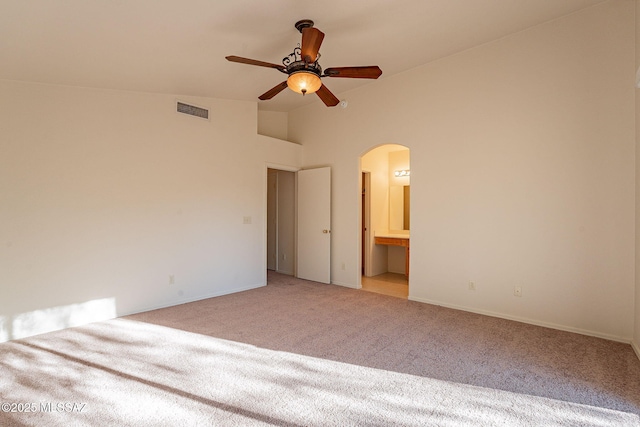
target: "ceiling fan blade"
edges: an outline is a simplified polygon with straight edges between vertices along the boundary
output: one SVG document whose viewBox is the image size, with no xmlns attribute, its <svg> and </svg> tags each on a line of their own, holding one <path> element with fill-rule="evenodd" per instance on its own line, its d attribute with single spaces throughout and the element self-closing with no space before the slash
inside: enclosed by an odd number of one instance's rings
<svg viewBox="0 0 640 427">
<path fill-rule="evenodd" d="M 272 98 L 283 90 L 288 87 L 287 85 L 287 81 L 283 81 L 285 82 L 280 83 L 260 96 L 259 97 L 260 100 L 267 100 Z"/>
<path fill-rule="evenodd" d="M 355 67 L 341 67 L 329 68 L 324 71 L 324 75 L 331 77 L 356 78 L 361 78 L 376 79 L 382 74 L 382 70 L 377 66 L 359 66 Z"/>
<path fill-rule="evenodd" d="M 302 34 L 301 53 L 302 59 L 307 63 L 312 63 L 316 61 L 319 50 L 325 35 L 321 31 L 316 28 L 312 27 L 307 27 L 302 30 Z"/>
<path fill-rule="evenodd" d="M 274 68 L 284 72 L 286 68 L 282 65 L 256 60 L 235 56 L 227 56 L 225 57 L 228 61 L 265 67 Z"/>
<path fill-rule="evenodd" d="M 339 100 L 323 83 L 316 93 L 321 99 L 325 104 L 326 106 L 330 107 L 338 105 L 340 101 Z"/>
</svg>

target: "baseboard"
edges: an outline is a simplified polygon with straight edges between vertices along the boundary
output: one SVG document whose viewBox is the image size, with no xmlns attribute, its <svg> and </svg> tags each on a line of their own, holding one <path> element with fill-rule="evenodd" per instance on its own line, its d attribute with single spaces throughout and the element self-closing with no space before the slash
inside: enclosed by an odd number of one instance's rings
<svg viewBox="0 0 640 427">
<path fill-rule="evenodd" d="M 635 353 L 639 360 L 640 358 L 640 347 L 633 339 L 631 342 L 631 345 Z"/>
<path fill-rule="evenodd" d="M 162 304 L 144 307 L 130 312 L 121 312 L 115 311 L 115 317 L 112 313 L 107 316 L 103 316 L 97 317 L 91 320 L 61 327 L 57 327 L 49 330 L 36 332 L 16 338 L 10 338 L 11 334 L 2 334 L 2 329 L 0 329 L 0 343 L 42 334 L 44 333 L 48 333 L 70 328 L 83 326 L 92 323 L 107 321 L 116 318 L 139 313 L 180 305 L 201 300 L 240 292 L 266 286 L 266 282 L 261 284 L 259 284 L 229 289 L 224 291 L 205 294 L 189 298 L 186 298 Z"/>
<path fill-rule="evenodd" d="M 130 312 L 117 313 L 117 317 L 119 317 L 165 308 L 185 304 L 202 300 L 236 293 L 259 288 L 267 285 L 265 284 L 258 284 L 256 285 L 251 285 L 218 292 L 214 292 L 209 294 L 202 294 L 198 296 L 178 300 L 173 302 L 169 302 L 164 304 L 156 305 Z"/>
<path fill-rule="evenodd" d="M 437 301 L 409 296 L 409 300 L 430 304 L 463 311 L 519 322 L 543 327 L 595 337 L 627 344 L 631 344 L 631 339 L 603 333 L 546 322 L 539 321 L 532 319 L 484 310 L 479 310 L 467 307 L 444 303 Z M 640 358 L 640 349 L 636 347 L 634 349 Z"/>
<path fill-rule="evenodd" d="M 353 284 L 346 283 L 338 281 L 331 281 L 331 284 L 345 287 L 353 289 L 358 289 L 358 287 L 353 285 Z"/>
</svg>

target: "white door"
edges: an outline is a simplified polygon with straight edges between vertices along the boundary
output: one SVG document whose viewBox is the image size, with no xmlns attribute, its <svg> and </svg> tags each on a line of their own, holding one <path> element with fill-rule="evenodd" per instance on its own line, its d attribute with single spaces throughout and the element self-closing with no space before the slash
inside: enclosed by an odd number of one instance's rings
<svg viewBox="0 0 640 427">
<path fill-rule="evenodd" d="M 330 283 L 330 254 L 331 236 L 330 232 L 331 218 L 331 171 L 329 167 L 298 171 L 298 215 L 297 220 L 298 228 L 297 251 L 297 277 L 324 283 Z"/>
</svg>

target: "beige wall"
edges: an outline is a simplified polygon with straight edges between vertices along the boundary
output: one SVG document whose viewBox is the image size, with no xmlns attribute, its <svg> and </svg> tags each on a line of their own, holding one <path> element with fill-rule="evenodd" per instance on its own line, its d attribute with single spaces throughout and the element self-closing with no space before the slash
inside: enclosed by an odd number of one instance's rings
<svg viewBox="0 0 640 427">
<path fill-rule="evenodd" d="M 266 166 L 331 165 L 333 185 L 332 282 L 347 286 L 359 286 L 360 157 L 375 146 L 393 142 L 411 147 L 412 193 L 412 272 L 409 298 L 611 338 L 640 342 L 640 298 L 640 280 L 636 279 L 639 218 L 634 212 L 640 180 L 635 170 L 639 132 L 635 127 L 640 97 L 633 87 L 640 41 L 635 24 L 638 1 L 615 0 L 395 76 L 339 96 L 350 99 L 348 109 L 329 109 L 319 102 L 285 116 L 257 111 L 256 103 L 197 98 L 180 98 L 211 109 L 211 122 L 176 114 L 174 96 L 51 86 L 0 80 L 0 341 L 258 286 L 265 284 L 266 206 Z M 523 286 L 523 297 L 513 297 L 513 285 Z M 476 283 L 476 292 L 466 290 L 469 279 Z M 287 138 L 302 143 L 304 147 L 278 140 Z"/>
<path fill-rule="evenodd" d="M 631 340 L 634 320 L 635 93 L 634 2 L 615 0 L 388 78 L 340 96 L 350 101 L 347 109 L 329 109 L 318 102 L 290 113 L 288 138 L 304 145 L 304 164 L 329 164 L 333 169 L 333 225 L 332 282 L 355 287 L 359 284 L 359 173 L 358 158 L 376 144 L 397 143 L 411 148 L 412 213 L 410 298 L 614 339 Z M 522 285 L 523 295 L 515 298 L 512 288 Z M 466 289 L 470 279 L 477 284 L 475 293 Z"/>
<path fill-rule="evenodd" d="M 253 102 L 180 98 L 210 109 L 211 121 L 176 114 L 174 96 L 87 89 L 0 81 L 0 277 L 0 341 L 115 316 L 265 285 L 266 277 L 265 235 L 266 163 L 298 166 L 301 162 L 301 146 L 256 135 L 257 106 Z"/>
<path fill-rule="evenodd" d="M 265 111 L 259 110 L 258 115 L 257 128 L 258 134 L 283 140 L 287 140 L 288 124 L 288 114 L 283 112 Z"/>
</svg>

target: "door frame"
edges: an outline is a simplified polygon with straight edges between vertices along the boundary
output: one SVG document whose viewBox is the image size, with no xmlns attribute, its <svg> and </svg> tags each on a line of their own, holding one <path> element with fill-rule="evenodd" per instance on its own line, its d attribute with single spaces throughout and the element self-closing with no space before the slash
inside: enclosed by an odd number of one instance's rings
<svg viewBox="0 0 640 427">
<path fill-rule="evenodd" d="M 362 246 L 360 250 L 361 262 L 363 269 L 359 275 L 358 288 L 362 288 L 361 281 L 362 275 L 371 276 L 371 252 L 370 248 L 371 244 L 371 223 L 370 219 L 371 201 L 371 172 L 366 170 L 361 170 L 361 188 L 362 196 L 360 218 L 360 228 L 361 236 L 360 243 Z"/>
</svg>

